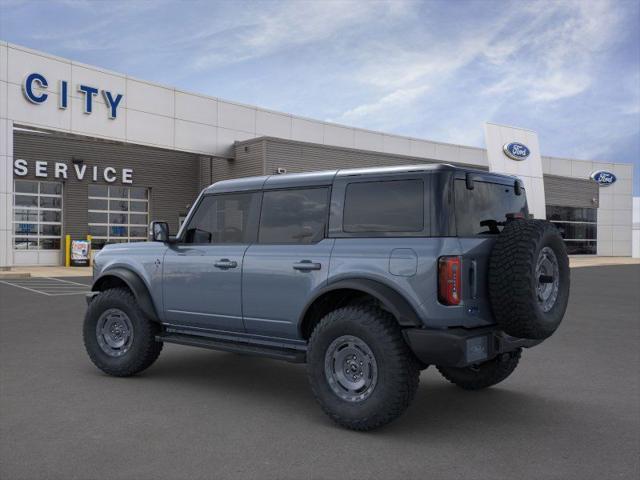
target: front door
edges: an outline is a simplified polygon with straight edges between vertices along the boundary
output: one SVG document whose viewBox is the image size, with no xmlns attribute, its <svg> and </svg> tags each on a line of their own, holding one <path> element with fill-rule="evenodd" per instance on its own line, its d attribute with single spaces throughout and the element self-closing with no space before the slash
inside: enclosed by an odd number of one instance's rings
<svg viewBox="0 0 640 480">
<path fill-rule="evenodd" d="M 295 341 L 298 337 L 298 320 L 311 292 L 326 284 L 331 252 L 334 240 L 326 238 L 329 198 L 329 187 L 264 191 L 258 241 L 249 248 L 245 255 L 243 270 L 243 305 L 244 321 L 248 333 L 279 337 Z"/>
<path fill-rule="evenodd" d="M 257 219 L 259 208 L 259 195 L 254 193 L 235 193 L 203 196 L 180 239 L 168 249 L 164 259 L 163 280 L 165 319 L 170 324 L 199 330 L 243 332 L 241 284 L 243 261 L 246 250 L 255 239 Z"/>
</svg>

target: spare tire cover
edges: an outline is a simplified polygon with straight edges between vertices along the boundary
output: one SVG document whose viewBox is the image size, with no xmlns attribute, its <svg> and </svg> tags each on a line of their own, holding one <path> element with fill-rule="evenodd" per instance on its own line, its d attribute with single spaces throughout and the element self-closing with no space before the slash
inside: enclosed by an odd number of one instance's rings
<svg viewBox="0 0 640 480">
<path fill-rule="evenodd" d="M 552 223 L 542 220 L 519 219 L 508 222 L 498 237 L 489 258 L 489 294 L 492 310 L 496 321 L 505 333 L 515 337 L 531 339 L 544 339 L 553 334 L 558 327 L 565 313 L 569 297 L 570 281 L 569 262 L 564 242 L 557 229 Z"/>
</svg>

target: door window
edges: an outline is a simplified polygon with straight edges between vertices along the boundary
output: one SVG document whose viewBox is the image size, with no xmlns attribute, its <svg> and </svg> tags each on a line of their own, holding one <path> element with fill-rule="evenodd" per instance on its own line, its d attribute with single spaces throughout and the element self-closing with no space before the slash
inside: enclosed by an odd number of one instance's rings
<svg viewBox="0 0 640 480">
<path fill-rule="evenodd" d="M 210 195 L 203 198 L 189 222 L 184 239 L 185 243 L 198 244 L 239 244 L 250 243 L 255 240 L 255 221 L 258 197 L 256 193 L 239 193 L 235 194 Z"/>
<path fill-rule="evenodd" d="M 259 232 L 259 243 L 266 244 L 310 244 L 318 242 L 324 237 L 328 218 L 329 188 L 310 188 L 308 189 L 293 189 L 273 191 L 268 191 L 263 194 L 263 201 Z"/>
</svg>

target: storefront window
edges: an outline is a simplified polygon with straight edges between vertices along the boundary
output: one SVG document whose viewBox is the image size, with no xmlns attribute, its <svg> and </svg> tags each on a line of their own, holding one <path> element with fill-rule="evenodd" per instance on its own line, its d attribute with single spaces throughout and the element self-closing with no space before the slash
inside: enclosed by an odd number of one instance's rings
<svg viewBox="0 0 640 480">
<path fill-rule="evenodd" d="M 18 250 L 53 250 L 60 249 L 62 230 L 62 184 L 58 182 L 43 182 L 23 180 L 14 180 L 13 222 L 13 239 L 14 248 Z"/>
<path fill-rule="evenodd" d="M 101 249 L 105 244 L 111 243 L 143 241 L 147 240 L 148 210 L 148 189 L 137 187 L 105 186 L 98 185 L 88 185 L 88 217 L 89 233 L 92 237 L 92 249 Z"/>
<path fill-rule="evenodd" d="M 547 219 L 555 224 L 564 240 L 569 254 L 597 254 L 597 209 L 593 208 L 581 208 L 547 205 L 546 208 Z"/>
</svg>

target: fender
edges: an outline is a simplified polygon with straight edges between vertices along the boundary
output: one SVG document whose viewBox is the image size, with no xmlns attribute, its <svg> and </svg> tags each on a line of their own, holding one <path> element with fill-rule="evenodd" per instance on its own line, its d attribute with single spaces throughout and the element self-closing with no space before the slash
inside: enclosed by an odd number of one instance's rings
<svg viewBox="0 0 640 480">
<path fill-rule="evenodd" d="M 346 279 L 329 284 L 318 291 L 314 296 L 305 306 L 299 320 L 299 325 L 301 325 L 304 318 L 312 304 L 323 295 L 329 292 L 341 289 L 347 289 L 358 290 L 368 294 L 379 300 L 382 304 L 396 319 L 400 326 L 421 326 L 423 325 L 415 310 L 404 297 L 392 288 L 377 281 L 366 279 Z"/>
<path fill-rule="evenodd" d="M 145 315 L 150 319 L 154 321 L 159 321 L 150 293 L 146 285 L 139 275 L 127 268 L 117 267 L 112 269 L 104 271 L 93 283 L 91 290 L 97 292 L 102 290 L 102 285 L 107 281 L 109 277 L 114 277 L 124 282 L 132 292 L 139 306 Z"/>
</svg>

